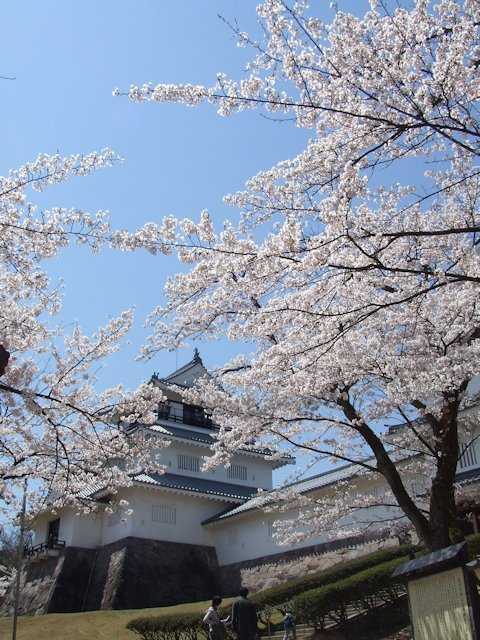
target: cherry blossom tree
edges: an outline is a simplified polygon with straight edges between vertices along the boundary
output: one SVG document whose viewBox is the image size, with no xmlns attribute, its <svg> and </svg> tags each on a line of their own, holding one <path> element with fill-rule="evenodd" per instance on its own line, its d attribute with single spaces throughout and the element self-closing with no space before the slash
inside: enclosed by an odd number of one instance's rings
<svg viewBox="0 0 480 640">
<path fill-rule="evenodd" d="M 41 264 L 74 242 L 85 245 L 95 252 L 104 244 L 121 250 L 128 241 L 129 233 L 111 230 L 105 211 L 92 215 L 77 209 L 54 208 L 41 211 L 27 198 L 28 189 L 40 191 L 75 176 L 85 176 L 118 160 L 109 149 L 87 155 L 66 157 L 43 155 L 0 179 L 0 420 L 0 508 L 11 507 L 25 478 L 35 479 L 30 485 L 30 505 L 33 510 L 43 504 L 47 496 L 51 505 L 68 502 L 89 505 L 80 498 L 86 496 L 85 490 L 91 483 L 114 487 L 130 481 L 128 466 L 124 469 L 111 462 L 120 458 L 134 460 L 137 465 L 143 460 L 142 448 L 124 433 L 120 421 L 153 421 L 160 394 L 152 385 L 143 385 L 132 394 L 120 386 L 99 392 L 97 388 L 97 371 L 103 360 L 118 349 L 133 320 L 132 310 L 125 311 L 88 337 L 77 326 L 68 334 L 49 318 L 59 312 L 62 292 L 50 283 Z"/>
<path fill-rule="evenodd" d="M 470 383 L 479 370 L 479 168 L 480 6 L 477 0 L 419 0 L 406 4 L 372 0 L 364 16 L 337 11 L 330 25 L 313 15 L 306 1 L 266 0 L 257 8 L 261 38 L 233 28 L 240 46 L 252 47 L 253 55 L 241 82 L 219 73 L 214 86 L 150 84 L 131 87 L 127 94 L 133 102 L 176 102 L 191 106 L 209 101 L 223 117 L 249 109 L 264 109 L 271 118 L 293 120 L 297 127 L 308 129 L 312 136 L 301 153 L 253 176 L 242 191 L 225 199 L 242 213 L 239 225 L 228 222 L 217 232 L 207 211 L 202 213 L 199 222 L 166 218 L 161 228 L 148 228 L 151 251 L 178 252 L 179 259 L 191 267 L 166 283 L 167 304 L 154 310 L 149 319 L 153 332 L 143 351 L 144 358 L 199 338 L 228 340 L 254 344 L 254 349 L 215 372 L 189 397 L 211 408 L 222 430 L 211 464 L 227 462 L 231 452 L 257 438 L 280 450 L 287 446 L 335 460 L 357 462 L 360 469 L 386 481 L 388 489 L 381 499 L 365 495 L 353 499 L 351 485 L 339 482 L 335 498 L 318 502 L 290 494 L 287 501 L 298 500 L 300 516 L 311 533 L 337 531 L 340 516 L 378 504 L 400 507 L 428 548 L 438 549 L 461 537 L 454 481 L 463 441 L 471 443 Z M 409 488 L 417 474 L 430 479 L 421 499 Z M 404 424 L 393 436 L 390 426 Z"/>
</svg>

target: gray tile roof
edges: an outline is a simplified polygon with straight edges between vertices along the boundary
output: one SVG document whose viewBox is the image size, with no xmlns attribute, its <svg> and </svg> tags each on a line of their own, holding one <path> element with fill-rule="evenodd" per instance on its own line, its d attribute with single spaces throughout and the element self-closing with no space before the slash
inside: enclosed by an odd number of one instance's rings
<svg viewBox="0 0 480 640">
<path fill-rule="evenodd" d="M 149 429 L 167 436 L 167 437 L 171 437 L 185 439 L 209 445 L 210 446 L 216 441 L 209 433 L 203 433 L 180 427 L 163 424 L 156 424 L 149 426 Z"/>
<path fill-rule="evenodd" d="M 364 468 L 357 464 L 351 463 L 340 466 L 334 468 L 295 482 L 286 485 L 286 487 L 295 487 L 298 491 L 302 493 L 317 489 L 345 479 L 351 478 L 361 471 L 363 472 Z M 372 460 L 370 459 L 364 462 L 369 462 Z"/>
<path fill-rule="evenodd" d="M 94 500 L 96 495 L 106 490 L 105 483 L 93 483 L 88 485 L 77 493 L 76 497 L 83 499 Z"/>
<path fill-rule="evenodd" d="M 177 438 L 191 441 L 206 445 L 210 447 L 218 440 L 209 433 L 203 433 L 186 428 L 179 427 L 168 424 L 156 424 L 148 427 L 151 430 L 162 434 L 168 437 Z M 272 451 L 266 448 L 252 446 L 250 447 L 244 447 L 238 448 L 241 452 L 265 456 L 272 455 Z M 276 460 L 279 466 L 293 462 L 293 457 L 286 455 L 281 458 Z"/>
<path fill-rule="evenodd" d="M 352 463 L 320 473 L 314 476 L 285 485 L 285 488 L 294 488 L 300 493 L 305 493 L 354 477 L 363 468 L 356 464 Z M 265 498 L 269 496 L 267 491 L 263 496 L 254 496 L 249 500 L 238 506 L 214 516 L 203 522 L 202 524 L 208 524 L 224 520 L 260 507 L 265 504 Z M 480 466 L 473 469 L 461 472 L 456 474 L 455 481 L 462 485 L 470 484 L 480 479 Z"/>
<path fill-rule="evenodd" d="M 261 507 L 263 503 L 264 497 L 254 496 L 252 498 L 232 509 L 228 509 L 207 519 L 202 522 L 202 525 L 207 525 L 211 523 L 224 521 L 229 518 Z"/>
<path fill-rule="evenodd" d="M 177 490 L 227 498 L 232 501 L 243 501 L 247 500 L 257 493 L 257 488 L 204 479 L 205 478 L 190 477 L 169 473 L 162 474 L 150 473 L 142 473 L 134 476 L 133 480 L 140 483 Z"/>
<path fill-rule="evenodd" d="M 354 476 L 362 468 L 358 465 L 354 464 L 348 464 L 341 467 L 323 472 L 311 477 L 288 484 L 283 488 L 293 488 L 300 493 L 306 493 L 317 489 Z M 203 522 L 202 524 L 208 524 L 215 522 L 222 521 L 231 517 L 261 507 L 265 502 L 266 498 L 268 502 L 268 492 L 264 492 L 262 496 L 254 496 L 249 500 L 238 506 L 224 512 L 216 515 Z"/>
<path fill-rule="evenodd" d="M 477 467 L 466 471 L 462 471 L 456 474 L 455 482 L 461 485 L 471 484 L 472 483 L 480 478 L 480 467 Z"/>
</svg>

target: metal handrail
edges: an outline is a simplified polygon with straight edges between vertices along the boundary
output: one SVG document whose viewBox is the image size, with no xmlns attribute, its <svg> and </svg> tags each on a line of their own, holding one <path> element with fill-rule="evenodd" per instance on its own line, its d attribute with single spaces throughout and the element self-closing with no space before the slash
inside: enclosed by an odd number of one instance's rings
<svg viewBox="0 0 480 640">
<path fill-rule="evenodd" d="M 50 550 L 58 550 L 62 549 L 66 547 L 66 542 L 58 538 L 51 537 L 45 542 L 37 545 L 26 547 L 24 549 L 24 557 L 30 557 L 34 556 L 39 555 L 44 552 Z"/>
</svg>

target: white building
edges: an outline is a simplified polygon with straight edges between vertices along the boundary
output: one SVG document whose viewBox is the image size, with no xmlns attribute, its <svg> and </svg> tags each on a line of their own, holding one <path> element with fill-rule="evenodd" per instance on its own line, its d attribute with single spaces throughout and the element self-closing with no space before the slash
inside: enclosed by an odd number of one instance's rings
<svg viewBox="0 0 480 640">
<path fill-rule="evenodd" d="M 195 379 L 207 373 L 197 351 L 192 361 L 164 379 L 154 375 L 152 381 L 163 389 L 168 400 L 160 409 L 158 422 L 155 426 L 133 428 L 145 430 L 153 456 L 168 469 L 162 475 L 143 470 L 135 475 L 131 487 L 120 490 L 117 499 L 126 498 L 133 513 L 126 518 L 117 512 L 109 514 L 101 509 L 94 515 L 79 515 L 72 509 L 64 509 L 55 517 L 45 513 L 36 521 L 34 546 L 25 580 L 32 593 L 22 607 L 25 612 L 67 611 L 103 608 L 136 608 L 211 597 L 213 591 L 233 592 L 238 587 L 240 568 L 280 556 L 320 550 L 344 544 L 318 537 L 287 549 L 278 545 L 273 538 L 275 516 L 258 508 L 255 497 L 259 488 L 271 490 L 273 470 L 294 461 L 287 456 L 280 460 L 261 448 L 239 449 L 228 468 L 219 468 L 206 472 L 201 470 L 202 458 L 209 455 L 211 446 L 215 439 L 216 428 L 201 408 L 184 404 L 171 386 L 191 386 Z M 343 466 L 296 483 L 296 490 L 320 498 L 327 495 L 339 480 L 352 480 L 356 491 L 375 492 L 382 491 L 381 481 L 359 474 L 356 465 Z M 461 459 L 458 480 L 464 483 L 475 483 L 480 475 L 480 458 L 474 441 Z M 100 486 L 90 497 L 99 500 L 108 497 Z M 172 442 L 167 448 L 156 446 L 156 440 L 167 438 Z M 282 514 L 281 518 L 292 519 L 294 512 Z M 373 520 L 379 520 L 377 506 Z M 423 490 L 420 478 L 417 490 Z"/>
</svg>

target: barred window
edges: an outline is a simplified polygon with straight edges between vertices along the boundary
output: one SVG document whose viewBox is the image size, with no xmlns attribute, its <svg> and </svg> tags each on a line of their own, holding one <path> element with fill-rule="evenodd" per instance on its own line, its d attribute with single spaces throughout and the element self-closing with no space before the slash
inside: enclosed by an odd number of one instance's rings
<svg viewBox="0 0 480 640">
<path fill-rule="evenodd" d="M 177 454 L 177 463 L 178 469 L 185 471 L 198 472 L 200 471 L 200 459 L 199 457 L 183 454 Z"/>
<path fill-rule="evenodd" d="M 247 467 L 242 465 L 236 464 L 232 464 L 228 469 L 228 478 L 246 481 L 247 479 Z"/>
<path fill-rule="evenodd" d="M 459 465 L 461 469 L 477 466 L 477 460 L 476 439 L 470 443 L 461 445 L 461 454 L 459 462 Z"/>
<path fill-rule="evenodd" d="M 169 524 L 176 525 L 176 507 L 172 505 L 162 504 L 157 505 L 152 505 L 152 522 L 159 523 Z"/>
<path fill-rule="evenodd" d="M 374 498 L 378 499 L 384 496 L 385 494 L 385 489 L 384 487 L 380 485 L 381 486 L 374 486 L 371 490 L 371 494 Z"/>
</svg>

